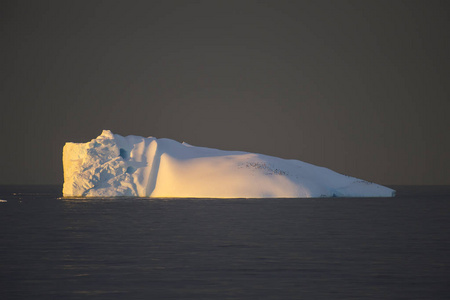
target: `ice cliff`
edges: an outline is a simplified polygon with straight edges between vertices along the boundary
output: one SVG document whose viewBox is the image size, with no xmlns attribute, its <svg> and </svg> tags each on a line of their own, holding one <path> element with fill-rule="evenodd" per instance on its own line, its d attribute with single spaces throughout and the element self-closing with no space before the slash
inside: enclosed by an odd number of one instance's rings
<svg viewBox="0 0 450 300">
<path fill-rule="evenodd" d="M 131 196 L 146 197 L 186 197 L 209 198 L 254 198 L 309 197 L 390 197 L 395 195 L 393 190 L 373 183 L 340 174 L 326 168 L 320 167 L 296 160 L 288 160 L 260 154 L 236 151 L 226 151 L 194 146 L 162 138 L 131 136 L 123 137 L 105 129 L 100 136 L 86 143 L 66 143 L 63 150 L 64 183 L 63 196 L 104 197 Z"/>
</svg>

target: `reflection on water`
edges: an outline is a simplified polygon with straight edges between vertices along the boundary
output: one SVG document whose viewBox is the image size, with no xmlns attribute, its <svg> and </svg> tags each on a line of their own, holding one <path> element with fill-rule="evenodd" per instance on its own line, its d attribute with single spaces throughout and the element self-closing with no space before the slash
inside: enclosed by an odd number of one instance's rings
<svg viewBox="0 0 450 300">
<path fill-rule="evenodd" d="M 348 299 L 449 299 L 448 279 L 450 274 L 449 241 L 450 188 L 446 187 L 396 187 L 399 197 L 382 199 L 179 199 L 105 199 L 61 198 L 60 187 L 1 187 L 0 198 L 9 202 L 0 204 L 0 284 L 2 299 L 79 299 L 89 297 L 97 299 Z"/>
</svg>

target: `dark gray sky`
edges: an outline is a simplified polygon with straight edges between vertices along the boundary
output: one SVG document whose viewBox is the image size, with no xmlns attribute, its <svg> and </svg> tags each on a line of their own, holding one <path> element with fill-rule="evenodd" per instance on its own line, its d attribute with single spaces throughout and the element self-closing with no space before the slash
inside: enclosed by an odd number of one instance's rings
<svg viewBox="0 0 450 300">
<path fill-rule="evenodd" d="M 25 184 L 62 183 L 62 147 L 66 141 L 85 142 L 99 135 L 104 128 L 119 134 L 166 137 L 196 145 L 231 150 L 242 150 L 301 160 L 330 168 L 338 172 L 383 184 L 450 184 L 450 60 L 450 11 L 447 1 L 117 1 L 2 1 L 0 5 L 1 163 L 0 184 Z"/>
</svg>

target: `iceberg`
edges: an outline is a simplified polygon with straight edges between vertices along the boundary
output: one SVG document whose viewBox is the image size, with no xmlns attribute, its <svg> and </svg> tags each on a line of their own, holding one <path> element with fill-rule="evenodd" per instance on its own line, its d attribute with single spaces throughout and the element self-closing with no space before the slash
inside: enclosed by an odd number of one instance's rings
<svg viewBox="0 0 450 300">
<path fill-rule="evenodd" d="M 266 155 L 239 151 L 227 151 L 202 147 L 198 147 L 164 138 L 144 137 L 130 135 L 125 137 L 104 129 L 101 135 L 87 143 L 77 143 L 67 142 L 63 149 L 63 164 L 64 174 L 63 197 L 117 197 L 126 196 L 139 197 L 202 198 L 300 198 L 323 197 L 391 197 L 395 195 L 394 190 L 377 184 L 337 173 L 329 169 L 317 166 L 297 160 L 284 159 Z"/>
</svg>

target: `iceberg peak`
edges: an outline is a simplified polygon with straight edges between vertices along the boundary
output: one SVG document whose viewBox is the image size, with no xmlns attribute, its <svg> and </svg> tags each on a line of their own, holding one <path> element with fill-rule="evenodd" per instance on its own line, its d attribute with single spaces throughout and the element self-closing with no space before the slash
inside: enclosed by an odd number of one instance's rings
<svg viewBox="0 0 450 300">
<path fill-rule="evenodd" d="M 98 136 L 104 138 L 108 139 L 112 139 L 114 138 L 114 134 L 109 130 L 103 130 L 100 136 Z"/>
</svg>

